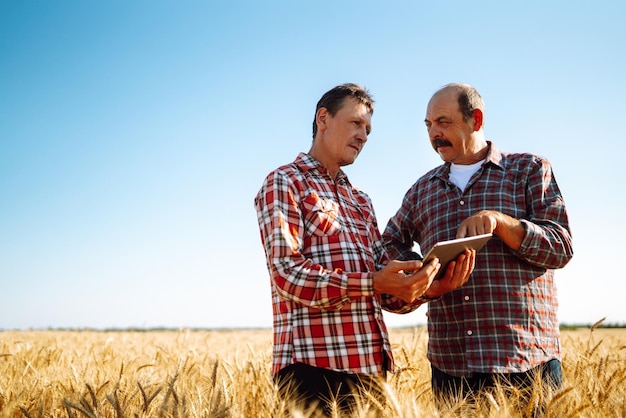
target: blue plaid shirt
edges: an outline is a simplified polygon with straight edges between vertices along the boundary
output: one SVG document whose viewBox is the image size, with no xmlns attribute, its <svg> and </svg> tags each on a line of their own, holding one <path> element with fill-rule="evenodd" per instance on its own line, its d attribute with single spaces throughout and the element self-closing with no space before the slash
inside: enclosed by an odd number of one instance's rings
<svg viewBox="0 0 626 418">
<path fill-rule="evenodd" d="M 455 238 L 458 227 L 463 220 L 481 210 L 495 210 L 520 220 L 525 228 L 525 236 L 518 251 L 514 251 L 494 236 L 477 255 L 475 268 L 468 282 L 460 288 L 428 304 L 428 358 L 435 367 L 451 375 L 468 377 L 473 373 L 506 373 L 523 372 L 552 359 L 561 359 L 561 352 L 557 312 L 558 304 L 553 270 L 565 266 L 573 256 L 572 241 L 565 205 L 549 162 L 544 158 L 530 154 L 502 153 L 489 141 L 490 150 L 485 162 L 462 191 L 449 180 L 450 164 L 444 164 L 426 173 L 406 193 L 400 209 L 388 222 L 383 237 L 390 258 L 413 259 L 420 257 L 411 250 L 416 242 L 424 253 L 439 241 Z"/>
</svg>

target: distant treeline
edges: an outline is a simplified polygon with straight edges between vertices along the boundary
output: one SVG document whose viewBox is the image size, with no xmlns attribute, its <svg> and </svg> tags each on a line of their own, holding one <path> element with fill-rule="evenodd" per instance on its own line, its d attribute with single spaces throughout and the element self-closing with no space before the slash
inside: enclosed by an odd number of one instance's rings
<svg viewBox="0 0 626 418">
<path fill-rule="evenodd" d="M 264 330 L 271 331 L 271 328 L 249 328 L 243 327 L 221 328 L 204 328 L 200 327 L 188 328 L 150 327 L 147 328 L 133 327 L 127 328 L 108 328 L 104 329 L 88 328 L 50 328 L 44 329 L 50 331 L 88 331 L 111 332 L 176 332 L 185 330 L 192 331 L 262 331 Z M 626 323 L 592 324 L 566 324 L 560 324 L 560 330 L 593 329 L 605 328 L 616 329 L 626 328 Z M 419 328 L 427 326 L 424 324 L 418 324 L 420 325 L 396 327 L 400 329 Z M 28 329 L 32 331 L 36 329 Z"/>
<path fill-rule="evenodd" d="M 592 324 L 561 324 L 560 327 L 561 330 L 571 330 L 587 328 L 595 328 L 593 329 L 606 328 L 617 329 L 626 328 L 626 323 L 612 323 L 614 324 L 608 323 L 610 324 L 603 324 L 596 326 Z"/>
<path fill-rule="evenodd" d="M 14 329 L 0 329 L 0 332 L 5 331 L 83 331 L 106 332 L 167 332 L 190 331 L 265 331 L 263 330 L 271 331 L 271 328 L 238 327 L 222 328 L 199 327 L 187 328 L 183 327 L 179 328 L 167 327 L 149 327 L 145 328 L 139 327 L 115 328 L 104 328 L 104 329 L 85 327 L 86 328 L 66 328 L 62 327 L 58 328 L 49 327 L 44 329 L 34 329 L 32 328 L 24 330 Z M 569 330 L 586 329 L 597 329 L 601 328 L 616 329 L 622 329 L 626 328 L 626 323 L 603 323 L 603 321 L 599 321 L 594 324 L 572 324 L 564 323 L 560 324 L 560 329 L 565 331 Z M 418 324 L 411 326 L 395 327 L 401 329 L 419 328 L 427 326 L 424 324 Z"/>
</svg>

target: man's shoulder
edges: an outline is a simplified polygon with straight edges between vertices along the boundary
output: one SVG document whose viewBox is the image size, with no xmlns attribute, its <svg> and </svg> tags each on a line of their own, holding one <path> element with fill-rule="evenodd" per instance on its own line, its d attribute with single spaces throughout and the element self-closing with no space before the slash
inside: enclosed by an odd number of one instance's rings
<svg viewBox="0 0 626 418">
<path fill-rule="evenodd" d="M 445 175 L 448 169 L 446 164 L 442 164 L 431 169 L 418 178 L 414 185 L 422 184 L 431 181 L 435 178 L 440 177 Z"/>
<path fill-rule="evenodd" d="M 507 168 L 511 168 L 518 167 L 520 168 L 545 164 L 550 165 L 549 160 L 544 156 L 530 152 L 501 152 L 500 155 L 501 157 L 499 163 L 502 167 Z"/>
<path fill-rule="evenodd" d="M 279 166 L 270 173 L 275 175 L 278 174 L 284 175 L 285 174 L 292 174 L 300 172 L 298 165 L 295 161 L 293 162 L 284 164 Z"/>
<path fill-rule="evenodd" d="M 311 168 L 311 164 L 306 160 L 306 154 L 300 153 L 292 162 L 283 164 L 268 173 L 267 177 L 279 176 L 283 176 L 302 175 Z"/>
</svg>

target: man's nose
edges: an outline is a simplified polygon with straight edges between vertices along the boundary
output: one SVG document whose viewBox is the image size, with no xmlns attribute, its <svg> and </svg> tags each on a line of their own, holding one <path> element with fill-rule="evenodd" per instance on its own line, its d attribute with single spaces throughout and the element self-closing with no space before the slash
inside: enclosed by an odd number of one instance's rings
<svg viewBox="0 0 626 418">
<path fill-rule="evenodd" d="M 357 133 L 357 140 L 364 143 L 367 142 L 368 136 L 367 128 L 363 127 L 359 129 Z"/>
<path fill-rule="evenodd" d="M 427 131 L 430 138 L 432 139 L 440 135 L 440 130 L 438 130 L 435 124 L 433 124 L 428 127 L 427 126 Z"/>
</svg>

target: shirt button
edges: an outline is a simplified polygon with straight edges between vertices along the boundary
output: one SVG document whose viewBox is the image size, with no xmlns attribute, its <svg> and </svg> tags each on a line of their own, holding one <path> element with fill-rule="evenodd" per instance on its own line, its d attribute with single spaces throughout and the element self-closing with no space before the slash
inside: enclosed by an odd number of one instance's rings
<svg viewBox="0 0 626 418">
<path fill-rule="evenodd" d="M 473 334 L 472 330 L 468 330 L 467 333 L 467 335 L 471 335 L 470 336 Z"/>
<path fill-rule="evenodd" d="M 465 296 L 464 299 L 465 301 L 469 301 L 470 297 L 469 296 Z"/>
<path fill-rule="evenodd" d="M 465 203 L 462 199 L 459 203 L 460 205 L 464 205 Z"/>
</svg>

